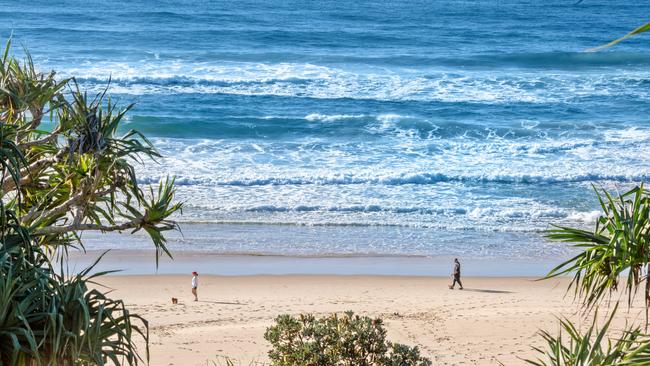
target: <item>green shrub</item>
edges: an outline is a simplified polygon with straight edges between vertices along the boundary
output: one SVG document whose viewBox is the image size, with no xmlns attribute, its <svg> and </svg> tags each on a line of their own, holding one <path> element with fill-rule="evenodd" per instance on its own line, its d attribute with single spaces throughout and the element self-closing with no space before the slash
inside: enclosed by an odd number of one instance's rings
<svg viewBox="0 0 650 366">
<path fill-rule="evenodd" d="M 346 312 L 342 317 L 335 314 L 321 318 L 317 318 L 310 314 L 302 314 L 297 317 L 289 315 L 281 315 L 276 318 L 276 324 L 268 328 L 265 334 L 265 339 L 271 343 L 272 349 L 269 353 L 271 364 L 277 366 L 327 366 L 336 365 L 373 366 L 424 366 L 431 365 L 431 360 L 421 356 L 418 348 L 386 341 L 386 331 L 380 318 L 372 319 L 368 317 L 361 317 L 350 312 Z"/>
</svg>

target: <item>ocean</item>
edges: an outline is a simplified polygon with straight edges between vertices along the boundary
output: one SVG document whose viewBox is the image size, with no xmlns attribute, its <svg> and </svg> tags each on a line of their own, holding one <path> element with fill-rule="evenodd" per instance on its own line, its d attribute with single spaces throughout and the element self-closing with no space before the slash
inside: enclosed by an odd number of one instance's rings
<svg viewBox="0 0 650 366">
<path fill-rule="evenodd" d="M 650 36 L 642 35 L 599 53 L 584 52 L 618 37 L 650 20 L 650 2 L 589 0 L 517 1 L 238 1 L 0 2 L 0 40 L 12 36 L 17 55 L 24 44 L 41 70 L 56 69 L 61 77 L 75 76 L 82 87 L 98 93 L 110 82 L 109 94 L 124 105 L 136 102 L 123 127 L 142 131 L 166 158 L 137 167 L 141 184 L 154 184 L 166 176 L 176 176 L 179 197 L 186 205 L 178 218 L 184 233 L 171 235 L 172 250 L 234 254 L 318 256 L 459 256 L 477 258 L 559 258 L 571 253 L 565 245 L 549 243 L 542 234 L 553 224 L 592 227 L 599 210 L 591 185 L 623 190 L 650 177 Z M 86 234 L 88 248 L 149 249 L 147 240 L 109 240 Z"/>
</svg>

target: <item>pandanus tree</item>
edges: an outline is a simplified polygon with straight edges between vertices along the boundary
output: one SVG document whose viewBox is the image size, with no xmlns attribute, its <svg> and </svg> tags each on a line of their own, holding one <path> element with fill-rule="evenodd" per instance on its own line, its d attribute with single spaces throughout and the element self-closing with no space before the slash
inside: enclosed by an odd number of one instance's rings
<svg viewBox="0 0 650 366">
<path fill-rule="evenodd" d="M 542 330 L 541 334 L 546 344 L 546 348 L 535 347 L 534 350 L 538 353 L 539 358 L 525 360 L 528 364 L 538 366 L 638 366 L 650 364 L 650 341 L 639 327 L 630 327 L 622 331 L 618 336 L 613 339 L 608 338 L 608 333 L 616 311 L 614 310 L 600 328 L 597 325 L 597 311 L 590 326 L 583 332 L 567 319 L 560 320 L 560 326 L 566 337 L 553 335 Z"/>
<path fill-rule="evenodd" d="M 650 266 L 650 193 L 642 184 L 624 193 L 613 195 L 603 189 L 594 188 L 603 213 L 598 217 L 594 231 L 568 227 L 556 227 L 548 232 L 548 237 L 553 240 L 573 243 L 581 250 L 578 254 L 550 271 L 547 278 L 570 274 L 574 276 L 568 288 L 573 288 L 576 295 L 582 299 L 587 309 L 592 308 L 615 291 L 622 290 L 627 294 L 628 305 L 631 305 L 634 296 L 641 289 L 644 295 L 646 311 L 646 322 L 650 305 L 650 282 L 647 277 Z"/>
<path fill-rule="evenodd" d="M 54 72 L 43 73 L 37 70 L 27 51 L 23 61 L 11 56 L 9 42 L 0 61 L 0 160 L 2 165 L 0 203 L 0 364 L 5 365 L 70 365 L 137 364 L 148 357 L 148 327 L 146 320 L 130 312 L 121 301 L 111 299 L 103 292 L 89 285 L 102 273 L 92 273 L 92 267 L 78 273 L 60 273 L 70 247 L 83 247 L 79 234 L 84 231 L 145 231 L 153 241 L 157 262 L 160 255 L 168 254 L 164 233 L 177 227 L 169 217 L 182 207 L 174 201 L 174 182 L 170 179 L 161 181 L 157 187 L 140 187 L 133 165 L 161 157 L 144 136 L 135 131 L 123 131 L 123 118 L 133 105 L 120 108 L 103 92 L 89 97 L 72 79 L 59 79 Z M 143 337 L 145 345 L 144 355 L 135 347 L 134 335 Z"/>
<path fill-rule="evenodd" d="M 618 290 L 627 295 L 628 308 L 639 291 L 643 292 L 647 328 L 650 303 L 650 281 L 647 274 L 650 269 L 650 193 L 642 184 L 626 192 L 614 195 L 604 189 L 594 187 L 602 211 L 593 230 L 559 226 L 549 230 L 548 235 L 550 239 L 574 244 L 579 250 L 578 254 L 554 268 L 547 274 L 546 279 L 566 275 L 573 275 L 568 290 L 573 289 L 575 297 L 581 299 L 585 310 L 595 309 L 603 300 L 610 299 Z M 541 333 L 547 348 L 534 348 L 541 356 L 537 359 L 527 359 L 527 363 L 540 366 L 603 366 L 650 365 L 650 337 L 639 327 L 628 326 L 614 337 L 608 334 L 612 320 L 618 307 L 618 301 L 604 325 L 597 329 L 597 310 L 590 328 L 583 332 L 568 319 L 560 320 L 561 333 L 556 336 L 546 332 Z"/>
</svg>

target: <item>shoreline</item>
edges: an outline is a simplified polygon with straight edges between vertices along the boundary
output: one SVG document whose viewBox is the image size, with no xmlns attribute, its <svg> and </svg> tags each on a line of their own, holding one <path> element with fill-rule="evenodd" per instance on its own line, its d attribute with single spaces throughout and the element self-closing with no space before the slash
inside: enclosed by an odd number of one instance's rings
<svg viewBox="0 0 650 366">
<path fill-rule="evenodd" d="M 204 274 L 227 276 L 280 275 L 316 275 L 369 276 L 440 277 L 449 277 L 453 264 L 453 256 L 438 256 L 434 257 L 416 256 L 293 256 L 267 255 L 228 255 L 206 252 L 176 251 L 172 253 L 175 258 L 161 257 L 157 269 L 154 250 L 114 250 L 107 252 L 94 271 L 119 270 L 115 275 L 165 275 L 186 274 L 195 271 Z M 487 258 L 461 258 L 463 277 L 475 277 L 540 278 L 560 262 L 550 259 L 523 259 L 519 260 Z M 70 270 L 80 270 L 92 264 L 104 251 L 90 250 L 86 252 L 70 252 Z"/>
<path fill-rule="evenodd" d="M 575 251 L 567 244 L 550 242 L 539 233 L 515 232 L 502 231 L 496 232 L 433 229 L 429 228 L 393 227 L 347 227 L 280 225 L 238 224 L 192 224 L 180 223 L 181 231 L 166 232 L 167 247 L 173 254 L 186 253 L 217 253 L 226 255 L 298 257 L 400 257 L 488 258 L 518 261 L 531 259 L 540 260 L 572 257 Z M 83 232 L 81 238 L 87 250 L 151 251 L 153 247 L 151 240 L 142 230 L 133 234 L 110 232 L 106 233 L 92 232 Z"/>
</svg>

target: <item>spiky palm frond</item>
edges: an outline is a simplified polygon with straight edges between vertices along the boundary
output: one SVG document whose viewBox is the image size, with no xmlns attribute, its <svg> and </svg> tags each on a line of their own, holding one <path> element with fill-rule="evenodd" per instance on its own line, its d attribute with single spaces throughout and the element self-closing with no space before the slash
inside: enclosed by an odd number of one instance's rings
<svg viewBox="0 0 650 366">
<path fill-rule="evenodd" d="M 116 365 L 137 365 L 141 360 L 135 341 L 137 333 L 148 344 L 148 324 L 142 317 L 130 313 L 121 300 L 113 300 L 97 289 L 91 289 L 87 286 L 103 273 L 90 274 L 98 260 L 92 265 L 77 275 L 57 274 L 51 266 L 48 258 L 39 245 L 32 243 L 26 233 L 12 232 L 5 235 L 0 251 L 0 351 L 0 364 L 19 366 L 43 366 L 104 365 L 109 360 Z M 13 218 L 13 223 L 4 223 L 13 230 L 26 230 L 20 227 L 17 219 Z M 144 354 L 148 361 L 148 345 Z"/>
<path fill-rule="evenodd" d="M 553 240 L 571 243 L 580 250 L 579 254 L 552 269 L 545 278 L 550 278 L 570 274 L 574 276 L 568 288 L 573 288 L 576 296 L 582 298 L 587 309 L 591 308 L 620 288 L 619 283 L 623 278 L 625 285 L 623 289 L 628 296 L 628 305 L 631 305 L 634 296 L 642 285 L 645 291 L 646 311 L 650 305 L 650 283 L 647 277 L 648 266 L 650 262 L 650 197 L 642 184 L 626 192 L 615 196 L 605 190 L 594 187 L 602 212 L 593 231 L 567 227 L 556 227 L 548 232 L 547 237 Z"/>
<path fill-rule="evenodd" d="M 640 34 L 645 32 L 650 31 L 650 22 L 649 22 L 635 29 L 622 37 L 619 38 L 604 45 L 587 50 L 587 51 L 592 52 L 598 51 L 615 45 L 621 42 Z"/>
<path fill-rule="evenodd" d="M 596 310 L 592 323 L 583 333 L 569 319 L 560 319 L 560 331 L 558 335 L 553 335 L 546 331 L 539 332 L 546 344 L 545 348 L 536 347 L 532 348 L 541 356 L 539 358 L 524 360 L 529 364 L 537 366 L 613 366 L 650 365 L 650 338 L 642 332 L 639 327 L 631 328 L 625 328 L 617 338 L 608 338 L 612 321 L 618 308 L 618 303 L 601 328 L 597 326 L 598 313 Z"/>
</svg>

